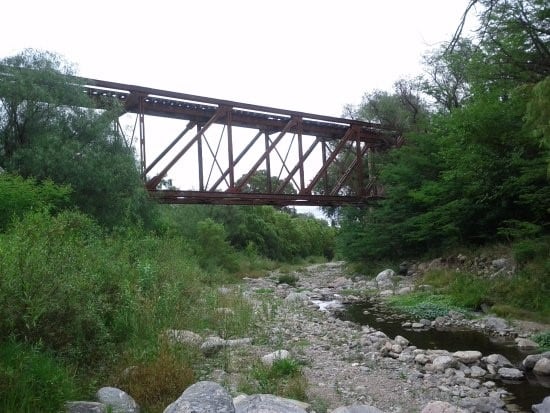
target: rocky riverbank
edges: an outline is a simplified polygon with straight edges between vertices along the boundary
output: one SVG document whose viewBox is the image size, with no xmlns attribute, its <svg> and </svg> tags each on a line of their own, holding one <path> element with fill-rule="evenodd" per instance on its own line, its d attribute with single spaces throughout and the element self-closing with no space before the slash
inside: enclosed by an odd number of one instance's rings
<svg viewBox="0 0 550 413">
<path fill-rule="evenodd" d="M 344 303 L 359 301 L 365 292 L 381 296 L 411 292 L 413 287 L 411 277 L 399 277 L 388 271 L 371 280 L 344 277 L 343 263 L 331 263 L 309 267 L 295 276 L 295 285 L 280 283 L 280 274 L 274 273 L 267 277 L 255 279 L 246 279 L 241 291 L 244 296 L 255 307 L 258 336 L 227 339 L 219 337 L 202 337 L 191 332 L 171 331 L 167 334 L 174 343 L 198 346 L 204 354 L 213 359 L 223 352 L 225 359 L 225 368 L 205 369 L 203 379 L 220 384 L 235 400 L 224 394 L 223 399 L 232 400 L 220 412 L 332 412 L 337 413 L 412 412 L 517 412 L 522 410 L 514 405 L 509 393 L 499 385 L 498 378 L 519 379 L 524 371 L 514 368 L 504 356 L 486 354 L 467 348 L 451 353 L 444 350 L 421 349 L 411 345 L 405 336 L 388 337 L 384 332 L 339 319 L 334 312 Z M 262 399 L 257 396 L 239 396 L 239 387 L 247 376 L 247 371 L 255 362 L 272 363 L 273 359 L 289 357 L 303 365 L 303 373 L 307 380 L 306 392 L 309 403 L 294 403 L 289 411 L 288 401 L 275 398 Z M 471 321 L 455 313 L 432 321 L 420 320 L 416 326 L 409 327 L 430 328 L 439 325 L 466 325 L 496 334 L 526 339 L 527 331 L 520 331 L 503 320 L 489 317 Z M 194 405 L 188 395 L 196 393 L 195 389 L 169 407 L 166 412 L 175 413 L 213 411 L 203 402 L 204 410 L 189 410 L 186 406 Z M 533 368 L 542 359 L 550 361 L 550 352 L 531 359 L 525 368 Z M 537 412 L 550 412 L 542 404 Z M 520 341 L 521 345 L 534 345 L 526 341 Z M 272 410 L 258 410 L 260 405 Z M 250 405 L 250 397 L 258 403 Z M 543 360 L 540 366 L 550 364 Z"/>
</svg>

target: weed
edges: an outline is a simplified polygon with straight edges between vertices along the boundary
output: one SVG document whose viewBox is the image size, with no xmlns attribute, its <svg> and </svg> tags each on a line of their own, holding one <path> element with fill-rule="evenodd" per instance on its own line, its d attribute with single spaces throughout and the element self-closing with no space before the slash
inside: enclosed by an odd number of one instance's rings
<svg viewBox="0 0 550 413">
<path fill-rule="evenodd" d="M 292 359 L 277 360 L 270 366 L 266 366 L 259 362 L 252 365 L 252 367 L 247 376 L 240 384 L 239 390 L 249 394 L 260 393 L 274 394 L 280 396 L 305 401 L 307 398 L 306 393 L 307 383 L 302 373 L 301 367 L 299 363 Z"/>
<path fill-rule="evenodd" d="M 62 410 L 64 402 L 73 399 L 76 395 L 76 386 L 72 375 L 69 370 L 53 357 L 42 351 L 39 347 L 26 345 L 12 341 L 0 343 L 0 411 L 13 413 L 24 412 L 53 412 Z"/>
<path fill-rule="evenodd" d="M 546 349 L 550 349 L 550 331 L 545 331 L 547 332 L 543 332 L 533 335 L 533 340 L 538 343 L 541 348 Z"/>
<path fill-rule="evenodd" d="M 153 356 L 146 360 L 126 368 L 117 380 L 116 385 L 128 393 L 148 412 L 162 412 L 166 406 L 178 398 L 185 389 L 194 382 L 194 373 L 187 355 L 177 351 L 177 348 L 163 344 Z"/>
<path fill-rule="evenodd" d="M 299 281 L 299 277 L 293 274 L 280 274 L 278 278 L 278 283 L 281 284 L 287 284 L 291 286 L 296 286 L 297 282 Z"/>
</svg>

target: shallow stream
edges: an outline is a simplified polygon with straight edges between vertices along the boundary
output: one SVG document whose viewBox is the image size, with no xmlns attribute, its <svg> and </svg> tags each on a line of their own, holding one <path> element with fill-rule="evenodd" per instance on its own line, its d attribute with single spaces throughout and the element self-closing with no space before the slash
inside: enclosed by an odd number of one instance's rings
<svg viewBox="0 0 550 413">
<path fill-rule="evenodd" d="M 418 330 L 403 328 L 402 323 L 409 320 L 407 315 L 397 314 L 392 310 L 374 301 L 366 301 L 350 305 L 338 314 L 341 319 L 351 321 L 363 325 L 367 325 L 385 333 L 388 337 L 393 338 L 398 334 L 410 340 L 410 344 L 422 349 L 440 349 L 452 352 L 462 350 L 478 350 L 485 356 L 495 353 L 501 354 L 508 358 L 517 368 L 528 353 L 519 351 L 514 342 L 500 338 L 494 338 L 474 330 L 439 330 L 432 328 L 425 330 Z M 521 407 L 523 411 L 530 412 L 533 404 L 541 403 L 546 396 L 550 396 L 550 380 L 542 381 L 532 374 L 528 374 L 527 379 L 519 382 L 511 382 L 501 381 L 502 386 L 514 395 L 513 403 Z"/>
</svg>

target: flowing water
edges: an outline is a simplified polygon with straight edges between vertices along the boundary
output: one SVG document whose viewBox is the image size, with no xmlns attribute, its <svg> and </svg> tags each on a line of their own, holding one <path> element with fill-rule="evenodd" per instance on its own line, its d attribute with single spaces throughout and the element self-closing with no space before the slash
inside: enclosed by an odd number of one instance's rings
<svg viewBox="0 0 550 413">
<path fill-rule="evenodd" d="M 439 330 L 431 328 L 427 330 L 417 330 L 402 328 L 402 323 L 408 318 L 375 302 L 365 301 L 360 303 L 349 305 L 340 314 L 341 319 L 369 326 L 383 332 L 391 338 L 400 335 L 408 339 L 410 344 L 422 349 L 440 349 L 452 352 L 462 350 L 478 350 L 485 356 L 495 353 L 502 354 L 512 362 L 515 366 L 519 366 L 528 353 L 519 351 L 514 342 L 500 338 L 494 338 L 473 330 Z M 514 395 L 513 403 L 521 407 L 524 411 L 531 412 L 531 405 L 541 403 L 546 396 L 550 396 L 550 378 L 546 381 L 530 373 L 525 380 L 518 382 L 501 382 L 502 386 Z"/>
</svg>

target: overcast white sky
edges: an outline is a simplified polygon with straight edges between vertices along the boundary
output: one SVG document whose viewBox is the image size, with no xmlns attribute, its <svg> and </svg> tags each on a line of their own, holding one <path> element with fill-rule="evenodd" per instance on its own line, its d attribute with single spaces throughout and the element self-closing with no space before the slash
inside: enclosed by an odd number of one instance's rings
<svg viewBox="0 0 550 413">
<path fill-rule="evenodd" d="M 49 50 L 61 54 L 68 60 L 77 64 L 79 74 L 85 77 L 135 84 L 199 95 L 340 117 L 344 104 L 358 104 L 365 92 L 375 89 L 391 89 L 393 82 L 399 78 L 419 74 L 421 54 L 450 39 L 469 0 L 205 0 L 185 1 L 100 0 L 88 1 L 66 0 L 14 0 L 2 2 L 0 19 L 0 58 L 14 54 L 27 47 Z"/>
<path fill-rule="evenodd" d="M 0 10 L 0 58 L 16 54 L 27 47 L 59 53 L 75 65 L 80 76 L 273 107 L 341 117 L 344 105 L 360 103 L 362 95 L 375 89 L 391 90 L 393 82 L 404 77 L 412 77 L 421 73 L 421 57 L 427 51 L 450 39 L 469 0 L 172 0 L 79 0 L 5 0 Z M 163 139 L 172 139 L 184 127 L 175 124 L 174 129 L 157 135 L 154 142 L 160 151 Z M 168 174 L 182 190 L 179 179 L 197 180 L 189 177 L 194 171 L 179 169 Z M 148 159 L 155 159 L 151 154 L 148 145 Z"/>
</svg>

